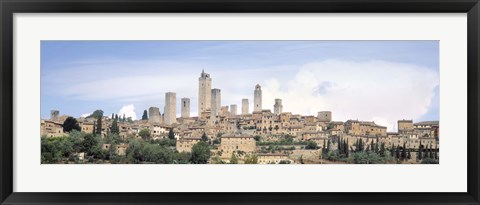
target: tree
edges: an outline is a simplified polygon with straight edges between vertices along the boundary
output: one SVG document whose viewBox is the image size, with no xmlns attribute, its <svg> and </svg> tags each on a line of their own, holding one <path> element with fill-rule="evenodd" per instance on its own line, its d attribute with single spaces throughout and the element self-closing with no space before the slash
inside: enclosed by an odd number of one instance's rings
<svg viewBox="0 0 480 205">
<path fill-rule="evenodd" d="M 114 120 L 114 113 L 112 113 L 111 119 Z"/>
<path fill-rule="evenodd" d="M 102 130 L 102 116 L 99 115 L 97 119 L 97 123 L 96 128 L 97 129 L 96 134 L 101 134 Z"/>
<path fill-rule="evenodd" d="M 124 112 L 122 121 L 125 122 L 126 120 L 125 114 Z"/>
<path fill-rule="evenodd" d="M 404 160 L 408 157 L 407 156 L 406 146 L 405 142 L 404 142 L 402 150 L 401 159 Z"/>
<path fill-rule="evenodd" d="M 168 138 L 172 140 L 175 139 L 175 135 L 172 127 L 169 131 Z"/>
<path fill-rule="evenodd" d="M 317 143 L 313 141 L 308 141 L 307 145 L 306 145 L 305 149 L 312 150 L 317 149 L 318 147 Z"/>
<path fill-rule="evenodd" d="M 114 120 L 113 121 L 111 127 L 111 133 L 115 134 L 119 134 L 119 129 L 118 124 L 116 119 Z"/>
<path fill-rule="evenodd" d="M 146 140 L 150 138 L 151 134 L 150 130 L 148 129 L 143 129 L 139 132 L 139 136 L 143 137 L 141 138 L 145 140 Z"/>
<path fill-rule="evenodd" d="M 201 138 L 201 139 L 203 142 L 207 142 L 208 140 L 208 138 L 205 132 L 204 132 Z M 169 138 L 170 138 L 170 137 L 169 136 Z"/>
<path fill-rule="evenodd" d="M 380 148 L 379 153 L 381 157 L 385 157 L 385 150 L 386 152 L 385 148 L 385 144 L 383 141 L 380 146 Z"/>
<path fill-rule="evenodd" d="M 144 110 L 142 117 L 142 120 L 148 120 L 148 117 L 147 110 Z"/>
<path fill-rule="evenodd" d="M 421 142 L 420 140 L 420 142 L 418 154 L 418 160 L 422 160 L 423 154 L 423 146 Z"/>
<path fill-rule="evenodd" d="M 191 160 L 190 161 L 194 164 L 205 164 L 207 163 L 209 159 L 211 154 L 208 144 L 207 144 L 204 142 L 201 141 L 192 146 Z"/>
<path fill-rule="evenodd" d="M 253 155 L 253 154 L 251 155 L 247 155 L 245 158 L 245 162 L 243 163 L 248 164 L 256 164 L 258 163 L 258 159 L 257 155 Z"/>
<path fill-rule="evenodd" d="M 86 117 L 87 118 L 97 118 L 98 120 L 98 117 L 102 117 L 104 112 L 101 110 L 95 110 L 93 113 Z"/>
<path fill-rule="evenodd" d="M 74 130 L 81 131 L 81 127 L 79 126 L 77 121 L 76 119 L 72 117 L 68 117 L 63 123 L 63 132 L 71 132 L 69 131 Z"/>
<path fill-rule="evenodd" d="M 238 159 L 235 154 L 236 153 L 232 153 L 230 160 L 230 164 L 238 164 Z"/>
</svg>

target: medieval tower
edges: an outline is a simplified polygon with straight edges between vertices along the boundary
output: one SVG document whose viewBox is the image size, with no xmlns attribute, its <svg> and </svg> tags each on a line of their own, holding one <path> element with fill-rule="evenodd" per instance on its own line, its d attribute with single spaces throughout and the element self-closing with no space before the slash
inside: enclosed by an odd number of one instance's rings
<svg viewBox="0 0 480 205">
<path fill-rule="evenodd" d="M 190 116 L 190 99 L 188 98 L 182 98 L 181 101 L 182 105 L 181 103 L 181 117 L 184 118 L 189 118 Z"/>
<path fill-rule="evenodd" d="M 231 106 L 230 104 L 230 112 L 232 116 L 238 115 L 237 114 L 237 105 L 236 104 L 232 104 Z"/>
<path fill-rule="evenodd" d="M 282 100 L 280 99 L 275 99 L 274 110 L 274 114 L 279 115 L 281 113 L 282 113 L 283 106 L 282 104 Z"/>
<path fill-rule="evenodd" d="M 218 115 L 219 112 L 221 108 L 221 90 L 216 88 L 211 90 L 211 114 L 213 117 Z"/>
<path fill-rule="evenodd" d="M 148 112 L 149 116 L 148 121 L 151 123 L 160 123 L 160 112 L 158 107 L 150 107 Z"/>
<path fill-rule="evenodd" d="M 254 111 L 262 111 L 262 92 L 261 87 L 258 83 L 255 87 L 254 96 Z"/>
<path fill-rule="evenodd" d="M 242 99 L 242 115 L 245 115 L 249 113 L 249 103 L 248 99 Z"/>
<path fill-rule="evenodd" d="M 176 93 L 172 92 L 167 92 L 165 95 L 165 104 L 164 119 L 164 123 L 168 125 L 172 124 L 176 122 Z"/>
<path fill-rule="evenodd" d="M 204 72 L 203 68 L 202 71 L 200 78 L 199 76 L 199 86 L 198 105 L 198 116 L 200 116 L 202 112 L 204 112 L 211 109 L 211 85 L 212 79 L 211 79 L 209 74 Z"/>
</svg>

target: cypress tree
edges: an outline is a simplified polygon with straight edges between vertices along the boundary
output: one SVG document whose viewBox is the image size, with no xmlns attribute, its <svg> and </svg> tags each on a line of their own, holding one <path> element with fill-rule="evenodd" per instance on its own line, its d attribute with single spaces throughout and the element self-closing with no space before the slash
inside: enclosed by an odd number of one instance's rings
<svg viewBox="0 0 480 205">
<path fill-rule="evenodd" d="M 394 157 L 395 147 L 394 149 L 394 145 L 392 142 L 392 147 L 390 148 L 390 152 L 392 153 L 390 153 L 392 157 Z"/>
<path fill-rule="evenodd" d="M 98 116 L 97 123 L 96 129 L 97 128 L 96 134 L 101 134 L 102 128 L 102 116 Z"/>
<path fill-rule="evenodd" d="M 420 142 L 418 154 L 418 157 L 416 157 L 420 160 L 422 160 L 423 154 L 423 147 L 421 143 L 421 140 Z"/>
<path fill-rule="evenodd" d="M 382 142 L 380 146 L 380 149 L 379 153 L 381 157 L 384 157 L 385 155 L 385 144 Z"/>
<path fill-rule="evenodd" d="M 173 140 L 174 138 L 175 140 L 175 136 L 174 133 L 173 128 L 171 128 L 168 135 L 169 139 Z"/>
<path fill-rule="evenodd" d="M 399 159 L 400 159 L 401 155 L 400 157 L 401 154 L 400 153 L 400 146 L 397 145 L 396 150 L 396 158 Z"/>
<path fill-rule="evenodd" d="M 148 115 L 147 110 L 144 110 L 142 117 L 142 120 L 148 120 Z"/>
</svg>

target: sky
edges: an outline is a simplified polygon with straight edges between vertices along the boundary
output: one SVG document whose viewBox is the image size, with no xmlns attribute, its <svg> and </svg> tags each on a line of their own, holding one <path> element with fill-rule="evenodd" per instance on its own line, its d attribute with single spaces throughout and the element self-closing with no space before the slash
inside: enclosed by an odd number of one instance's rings
<svg viewBox="0 0 480 205">
<path fill-rule="evenodd" d="M 415 121 L 439 120 L 439 41 L 41 41 L 41 118 L 50 118 L 50 110 L 59 110 L 61 114 L 78 117 L 87 115 L 100 108 L 108 117 L 113 113 L 137 119 L 150 107 L 158 107 L 163 114 L 166 92 L 177 92 L 177 116 L 180 116 L 180 99 L 184 97 L 191 99 L 191 115 L 196 117 L 198 105 L 198 79 L 203 68 L 212 78 L 212 87 L 221 89 L 221 105 L 237 104 L 237 111 L 241 112 L 241 98 L 248 98 L 250 103 L 250 113 L 253 109 L 253 95 L 256 83 L 261 85 L 263 94 L 262 108 L 273 110 L 274 98 L 280 98 L 283 102 L 283 111 L 306 115 L 316 115 L 317 111 L 331 110 L 333 120 L 340 121 L 355 119 L 374 122 L 387 127 L 389 131 L 396 131 L 396 121 L 400 119 L 411 119 Z"/>
</svg>

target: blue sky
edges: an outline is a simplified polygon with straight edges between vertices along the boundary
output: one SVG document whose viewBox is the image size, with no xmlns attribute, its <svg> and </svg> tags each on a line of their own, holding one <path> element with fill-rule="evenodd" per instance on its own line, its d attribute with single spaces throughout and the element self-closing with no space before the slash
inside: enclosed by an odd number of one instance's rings
<svg viewBox="0 0 480 205">
<path fill-rule="evenodd" d="M 283 98 L 284 110 L 306 115 L 312 115 L 321 110 L 332 110 L 334 120 L 358 119 L 371 120 L 392 127 L 396 118 L 420 120 L 439 120 L 439 41 L 41 41 L 41 114 L 42 118 L 48 118 L 51 109 L 58 109 L 63 114 L 77 116 L 90 113 L 96 109 L 103 109 L 106 115 L 113 113 L 126 113 L 140 118 L 143 110 L 151 106 L 159 107 L 163 114 L 164 98 L 165 92 L 177 92 L 178 104 L 181 97 L 189 97 L 191 101 L 191 113 L 196 116 L 197 104 L 198 78 L 202 69 L 211 74 L 213 87 L 222 89 L 222 105 L 241 104 L 241 98 L 248 98 L 252 104 L 254 85 L 259 83 L 264 91 L 263 108 L 272 110 L 274 98 Z"/>
</svg>

